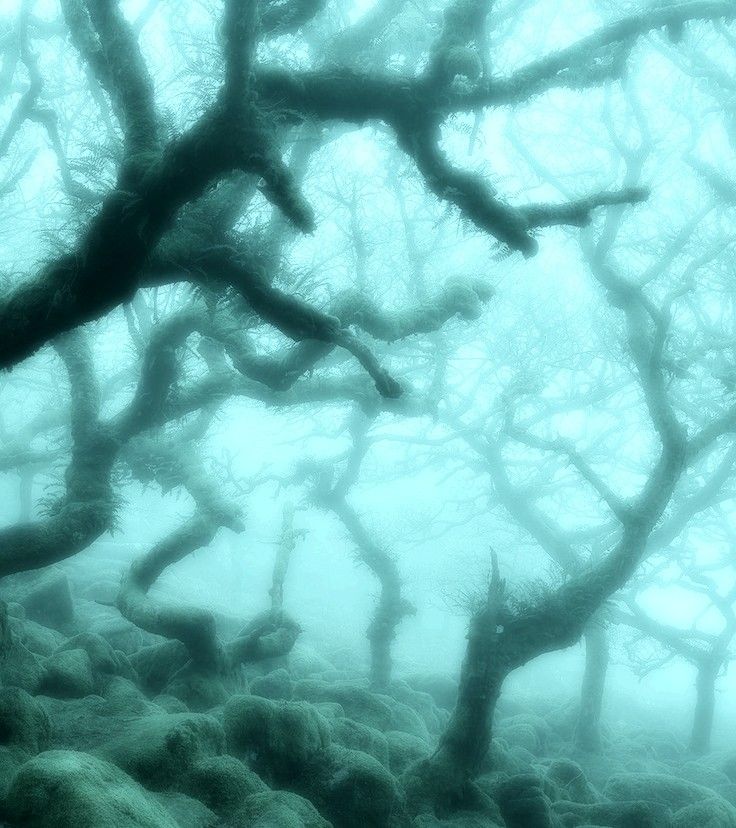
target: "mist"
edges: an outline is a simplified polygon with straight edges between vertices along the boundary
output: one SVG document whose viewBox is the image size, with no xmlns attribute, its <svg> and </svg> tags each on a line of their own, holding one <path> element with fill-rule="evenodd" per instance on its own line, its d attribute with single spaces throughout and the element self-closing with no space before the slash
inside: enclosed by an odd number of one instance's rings
<svg viewBox="0 0 736 828">
<path fill-rule="evenodd" d="M 0 826 L 51 828 L 705 828 L 736 827 L 736 680 L 729 670 L 736 633 L 736 7 L 731 0 L 429 0 L 6 0 L 0 4 Z"/>
</svg>

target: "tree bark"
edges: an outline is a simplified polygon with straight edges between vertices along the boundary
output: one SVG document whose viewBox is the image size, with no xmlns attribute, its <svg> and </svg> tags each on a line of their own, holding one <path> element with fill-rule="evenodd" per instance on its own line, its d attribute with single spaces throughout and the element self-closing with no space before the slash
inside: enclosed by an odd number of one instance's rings
<svg viewBox="0 0 736 828">
<path fill-rule="evenodd" d="M 692 752 L 698 755 L 702 755 L 709 752 L 715 709 L 715 684 L 718 674 L 718 665 L 705 660 L 698 667 L 696 681 L 696 700 L 689 748 Z"/>
<path fill-rule="evenodd" d="M 601 619 L 593 618 L 586 628 L 585 635 L 585 669 L 581 689 L 580 704 L 575 734 L 575 744 L 584 750 L 591 752 L 599 752 L 601 747 L 600 721 L 609 657 L 609 647 L 607 627 Z"/>
</svg>

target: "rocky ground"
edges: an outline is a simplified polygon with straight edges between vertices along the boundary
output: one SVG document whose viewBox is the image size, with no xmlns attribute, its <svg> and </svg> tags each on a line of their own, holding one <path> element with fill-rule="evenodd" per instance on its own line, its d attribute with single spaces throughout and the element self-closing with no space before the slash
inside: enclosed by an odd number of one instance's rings
<svg viewBox="0 0 736 828">
<path fill-rule="evenodd" d="M 65 574 L 55 574 L 28 589 L 18 584 L 2 616 L 0 712 L 0 812 L 5 825 L 47 828 L 188 828 L 256 826 L 263 828 L 379 828 L 383 826 L 549 828 L 604 826 L 619 828 L 736 828 L 736 754 L 718 753 L 695 760 L 673 736 L 633 726 L 606 733 L 601 755 L 584 754 L 573 747 L 574 705 L 553 706 L 542 698 L 504 699 L 498 714 L 493 747 L 478 783 L 482 811 L 435 816 L 408 813 L 403 783 L 414 762 L 430 754 L 453 706 L 455 686 L 449 677 L 417 675 L 396 679 L 386 693 L 371 693 L 362 677 L 299 644 L 286 661 L 255 666 L 228 683 L 178 674 L 170 668 L 181 655 L 177 644 L 151 638 L 127 623 L 102 598 L 104 584 L 72 594 Z"/>
</svg>

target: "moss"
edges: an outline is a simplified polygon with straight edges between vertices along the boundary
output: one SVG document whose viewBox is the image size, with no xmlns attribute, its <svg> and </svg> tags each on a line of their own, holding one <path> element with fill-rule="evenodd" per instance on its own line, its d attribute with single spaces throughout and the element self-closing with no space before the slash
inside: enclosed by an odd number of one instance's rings
<svg viewBox="0 0 736 828">
<path fill-rule="evenodd" d="M 428 756 L 430 752 L 430 747 L 423 739 L 401 731 L 388 731 L 385 735 L 388 744 L 389 760 L 389 766 L 393 774 L 399 776 L 413 763 Z"/>
<path fill-rule="evenodd" d="M 11 620 L 11 627 L 17 641 L 21 643 L 31 652 L 41 656 L 50 656 L 64 641 L 63 635 L 57 631 L 30 620 L 21 620 L 16 618 Z"/>
<path fill-rule="evenodd" d="M 389 747 L 386 736 L 373 728 L 347 718 L 337 718 L 329 721 L 329 725 L 333 742 L 342 746 L 364 752 L 374 757 L 385 766 L 389 767 Z"/>
<path fill-rule="evenodd" d="M 421 718 L 428 732 L 434 734 L 439 733 L 444 724 L 445 717 L 438 708 L 432 696 L 427 693 L 413 689 L 405 681 L 397 681 L 392 683 L 389 694 L 395 699 L 413 709 Z"/>
<path fill-rule="evenodd" d="M 453 709 L 457 700 L 458 688 L 457 681 L 449 676 L 438 674 L 414 674 L 405 679 L 406 683 L 413 689 L 427 694 L 432 697 L 437 706 L 448 711 Z"/>
<path fill-rule="evenodd" d="M 20 748 L 31 755 L 47 749 L 50 742 L 51 723 L 45 709 L 25 691 L 19 688 L 1 688 L 0 693 L 0 745 Z"/>
<path fill-rule="evenodd" d="M 321 805 L 324 812 L 335 824 L 347 828 L 387 828 L 394 825 L 400 825 L 405 817 L 403 795 L 394 777 L 377 759 L 364 753 L 333 745 L 323 754 L 323 762 L 315 777 L 313 799 Z"/>
<path fill-rule="evenodd" d="M 386 729 L 396 731 L 401 731 L 417 737 L 429 742 L 431 739 L 429 732 L 425 723 L 421 716 L 411 707 L 392 697 L 384 695 L 376 695 L 376 697 L 390 708 L 391 712 L 391 718 Z"/>
<path fill-rule="evenodd" d="M 721 798 L 704 800 L 690 805 L 677 811 L 673 818 L 673 828 L 714 828 L 736 828 L 736 808 Z"/>
<path fill-rule="evenodd" d="M 266 791 L 249 796 L 242 807 L 226 825 L 234 827 L 247 825 L 251 828 L 309 828 L 332 828 L 329 822 L 323 818 L 310 802 L 297 794 L 285 791 Z"/>
<path fill-rule="evenodd" d="M 67 575 L 53 570 L 46 575 L 42 576 L 38 583 L 33 587 L 21 598 L 20 602 L 25 609 L 27 618 L 44 626 L 64 632 L 68 630 L 74 619 L 74 605 Z"/>
<path fill-rule="evenodd" d="M 199 712 L 206 712 L 225 703 L 229 696 L 224 681 L 220 675 L 208 672 L 204 673 L 195 665 L 190 663 L 180 670 L 176 674 L 166 685 L 164 689 L 165 693 L 178 699 L 184 703 L 188 709 Z"/>
<path fill-rule="evenodd" d="M 95 680 L 91 659 L 84 649 L 79 648 L 54 652 L 45 663 L 46 670 L 39 689 L 43 694 L 58 698 L 79 698 L 93 694 L 95 690 Z"/>
<path fill-rule="evenodd" d="M 69 751 L 49 751 L 38 755 L 24 764 L 17 772 L 10 786 L 6 802 L 8 815 L 14 823 L 32 828 L 159 828 L 177 828 L 177 824 L 159 804 L 154 801 L 144 789 L 117 767 L 87 754 Z"/>
<path fill-rule="evenodd" d="M 560 817 L 562 824 L 571 828 L 587 825 L 601 825 L 613 828 L 671 828 L 671 813 L 668 809 L 654 803 L 641 801 L 587 804 L 570 802 L 562 800 L 553 804 L 552 809 Z"/>
<path fill-rule="evenodd" d="M 641 773 L 637 774 L 626 773 L 612 776 L 608 781 L 603 792 L 605 796 L 614 801 L 641 800 L 657 803 L 674 811 L 703 800 L 718 797 L 716 793 L 705 787 L 670 775 Z"/>
<path fill-rule="evenodd" d="M 304 679 L 294 683 L 294 697 L 314 703 L 321 702 L 335 702 L 341 705 L 347 717 L 381 731 L 390 730 L 395 712 L 389 704 L 363 687 L 351 682 L 341 682 L 331 684 L 315 679 Z"/>
<path fill-rule="evenodd" d="M 215 828 L 219 823 L 217 814 L 200 801 L 178 792 L 159 792 L 151 794 L 152 798 L 161 805 L 180 828 Z"/>
<path fill-rule="evenodd" d="M 163 714 L 144 717 L 130 723 L 125 733 L 99 748 L 97 753 L 105 759 L 113 762 L 150 789 L 163 790 L 175 786 L 180 778 L 200 760 L 224 753 L 225 737 L 220 723 L 210 716 L 192 713 L 180 714 Z"/>
<path fill-rule="evenodd" d="M 595 790 L 589 783 L 580 765 L 569 759 L 564 758 L 554 760 L 547 770 L 547 778 L 556 785 L 560 793 L 558 798 L 583 803 L 592 803 L 598 801 L 600 797 Z"/>
<path fill-rule="evenodd" d="M 281 784 L 287 784 L 300 775 L 313 758 L 330 744 L 330 733 L 328 723 L 312 706 L 302 702 L 290 702 L 274 701 L 255 696 L 237 696 L 230 699 L 224 708 L 223 721 L 229 750 L 239 756 L 247 756 L 258 773 Z"/>
<path fill-rule="evenodd" d="M 247 798 L 256 793 L 261 793 L 268 790 L 267 785 L 256 774 L 237 759 L 231 756 L 217 756 L 199 761 L 178 781 L 178 790 L 200 801 L 221 816 L 232 815 L 242 806 Z"/>
<path fill-rule="evenodd" d="M 549 799 L 542 789 L 542 784 L 539 778 L 533 774 L 519 774 L 501 782 L 498 786 L 496 793 L 496 800 L 504 820 L 508 828 L 553 828 L 553 819 Z"/>
<path fill-rule="evenodd" d="M 293 694 L 291 678 L 287 670 L 283 668 L 279 668 L 261 676 L 254 678 L 249 686 L 252 694 L 272 699 L 291 700 Z"/>
<path fill-rule="evenodd" d="M 186 664 L 189 658 L 186 648 L 181 642 L 172 640 L 144 647 L 130 657 L 130 662 L 139 677 L 142 687 L 151 694 L 156 694 L 162 692 L 172 676 Z"/>
</svg>

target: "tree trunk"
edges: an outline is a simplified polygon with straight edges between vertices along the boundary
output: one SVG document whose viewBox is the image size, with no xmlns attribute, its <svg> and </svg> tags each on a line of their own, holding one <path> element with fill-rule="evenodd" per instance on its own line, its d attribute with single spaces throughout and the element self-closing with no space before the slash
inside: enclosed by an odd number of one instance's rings
<svg viewBox="0 0 736 828">
<path fill-rule="evenodd" d="M 696 701 L 690 743 L 690 750 L 694 753 L 700 755 L 707 753 L 710 749 L 710 743 L 714 717 L 715 701 L 715 684 L 718 673 L 718 665 L 705 661 L 698 665 L 696 683 Z"/>
<path fill-rule="evenodd" d="M 585 669 L 581 689 L 580 704 L 575 734 L 575 744 L 584 750 L 597 753 L 601 749 L 600 720 L 609 656 L 609 646 L 607 628 L 604 622 L 594 617 L 585 629 Z"/>
</svg>

